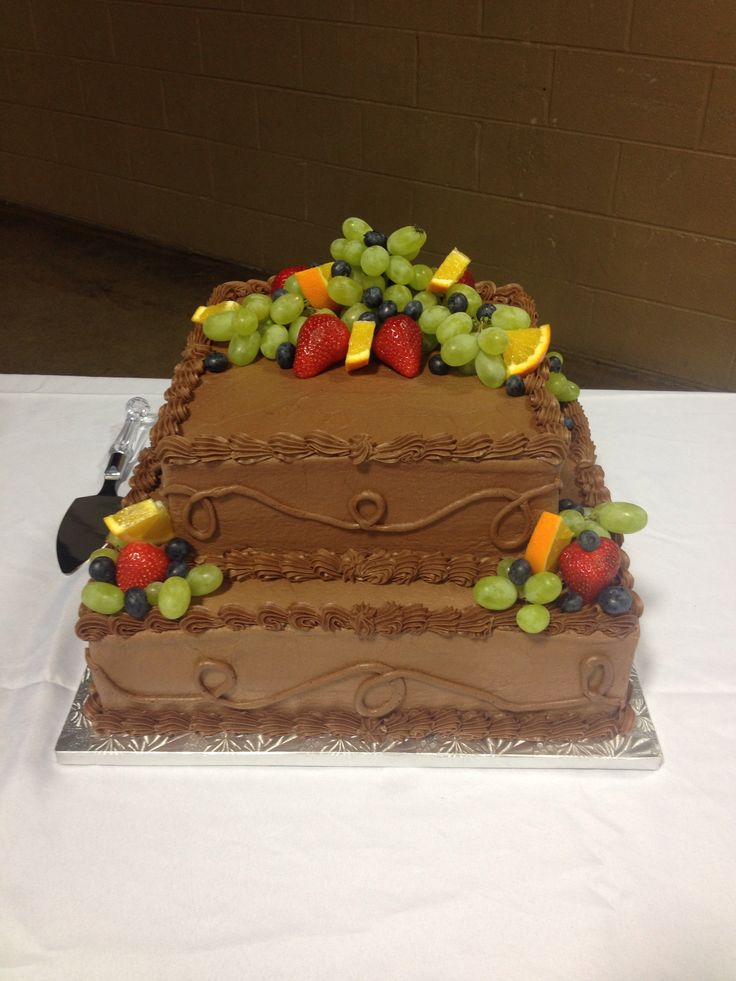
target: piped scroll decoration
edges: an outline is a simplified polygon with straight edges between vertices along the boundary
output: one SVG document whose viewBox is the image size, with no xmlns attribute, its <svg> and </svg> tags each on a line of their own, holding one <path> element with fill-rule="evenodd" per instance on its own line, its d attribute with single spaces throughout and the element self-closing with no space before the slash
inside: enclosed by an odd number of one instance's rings
<svg viewBox="0 0 736 981">
<path fill-rule="evenodd" d="M 203 543 L 216 536 L 218 524 L 214 501 L 229 496 L 244 497 L 280 513 L 304 521 L 311 521 L 330 527 L 348 531 L 369 530 L 386 534 L 402 534 L 424 529 L 449 517 L 473 504 L 497 499 L 506 500 L 507 504 L 496 513 L 489 528 L 490 543 L 500 550 L 514 550 L 522 547 L 531 534 L 534 517 L 530 504 L 532 500 L 560 489 L 561 481 L 557 478 L 549 482 L 519 493 L 508 487 L 485 488 L 470 493 L 430 513 L 410 521 L 383 523 L 388 505 L 382 495 L 372 490 L 361 491 L 350 499 L 348 507 L 352 520 L 295 507 L 257 489 L 238 484 L 218 487 L 197 491 L 183 484 L 170 485 L 166 489 L 166 498 L 186 497 L 180 520 L 188 535 Z M 517 532 L 504 537 L 500 526 L 514 513 L 521 514 L 521 526 Z M 368 515 L 361 509 L 366 503 L 374 508 Z"/>
<path fill-rule="evenodd" d="M 234 667 L 226 662 L 203 657 L 194 667 L 194 682 L 199 691 L 179 694 L 143 694 L 130 691 L 116 684 L 100 666 L 95 664 L 88 655 L 88 661 L 96 676 L 111 690 L 139 704 L 196 703 L 202 699 L 241 711 L 250 711 L 277 705 L 295 698 L 363 677 L 354 694 L 354 710 L 365 718 L 380 718 L 402 707 L 406 696 L 408 681 L 487 705 L 496 711 L 515 712 L 574 710 L 594 704 L 613 708 L 622 706 L 626 700 L 610 696 L 591 686 L 589 661 L 595 661 L 592 671 L 597 672 L 606 658 L 595 656 L 584 662 L 581 695 L 538 702 L 517 702 L 504 698 L 495 692 L 416 669 L 393 667 L 381 662 L 361 662 L 315 676 L 293 686 L 263 695 L 237 698 L 230 696 L 238 681 Z M 214 672 L 222 677 L 217 684 L 207 683 L 207 675 Z M 371 698 L 384 689 L 383 697 Z"/>
</svg>

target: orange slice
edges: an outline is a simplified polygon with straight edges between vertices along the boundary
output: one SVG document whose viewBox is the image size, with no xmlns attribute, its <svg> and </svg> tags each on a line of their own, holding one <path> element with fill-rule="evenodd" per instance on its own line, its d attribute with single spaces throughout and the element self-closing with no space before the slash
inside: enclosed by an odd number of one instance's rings
<svg viewBox="0 0 736 981">
<path fill-rule="evenodd" d="M 240 304 L 235 301 L 227 300 L 219 303 L 207 306 L 199 306 L 195 311 L 191 319 L 193 323 L 202 324 L 210 315 L 226 312 L 234 311 L 240 309 Z"/>
<path fill-rule="evenodd" d="M 530 372 L 543 360 L 549 347 L 551 339 L 551 330 L 549 324 L 538 327 L 534 327 L 508 331 L 509 344 L 503 354 L 506 366 L 507 376 L 515 374 L 524 375 Z"/>
<path fill-rule="evenodd" d="M 555 571 L 561 551 L 573 540 L 573 532 L 559 514 L 548 512 L 542 512 L 536 524 L 526 549 L 524 556 L 531 566 L 534 573 L 545 571 Z"/>
<path fill-rule="evenodd" d="M 428 286 L 428 291 L 436 293 L 446 293 L 449 288 L 456 283 L 463 274 L 470 263 L 470 258 L 454 247 L 438 268 Z"/>
<path fill-rule="evenodd" d="M 370 321 L 356 321 L 353 325 L 345 364 L 348 371 L 356 370 L 367 365 L 370 359 L 371 347 L 376 324 Z"/>
<path fill-rule="evenodd" d="M 304 296 L 310 305 L 316 309 L 325 308 L 336 309 L 340 306 L 327 293 L 327 277 L 320 266 L 316 266 L 294 273 Z"/>
<path fill-rule="evenodd" d="M 173 530 L 169 513 L 165 505 L 161 502 L 149 498 L 128 506 L 112 515 L 106 516 L 103 520 L 109 531 L 127 543 L 133 541 L 145 541 L 157 544 L 173 537 Z"/>
</svg>

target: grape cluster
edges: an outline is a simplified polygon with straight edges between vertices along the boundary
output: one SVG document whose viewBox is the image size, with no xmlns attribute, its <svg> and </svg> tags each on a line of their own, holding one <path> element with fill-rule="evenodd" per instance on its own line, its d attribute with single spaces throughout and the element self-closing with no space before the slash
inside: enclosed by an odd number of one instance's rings
<svg viewBox="0 0 736 981">
<path fill-rule="evenodd" d="M 295 345 L 301 326 L 307 318 L 305 298 L 293 290 L 293 284 L 300 288 L 292 276 L 285 291 L 279 291 L 271 297 L 261 293 L 254 293 L 245 297 L 237 310 L 214 313 L 205 320 L 202 326 L 203 332 L 209 339 L 219 343 L 228 342 L 227 357 L 221 352 L 212 352 L 205 360 L 205 368 L 210 371 L 222 371 L 229 363 L 240 366 L 251 364 L 260 354 L 271 360 L 277 360 L 279 349 L 286 344 Z"/>
<path fill-rule="evenodd" d="M 90 557 L 89 572 L 90 580 L 82 590 L 82 603 L 94 612 L 111 615 L 125 610 L 132 618 L 143 619 L 155 605 L 165 618 L 175 620 L 183 616 L 189 608 L 192 597 L 208 595 L 221 587 L 224 577 L 220 568 L 212 564 L 190 565 L 194 555 L 191 545 L 183 538 L 172 538 L 163 548 L 169 561 L 164 580 L 150 582 L 145 587 L 135 586 L 123 590 L 116 584 L 116 566 L 119 549 L 124 543 L 119 540 L 108 541 L 104 547 L 93 552 Z"/>
<path fill-rule="evenodd" d="M 550 351 L 547 356 L 550 372 L 546 387 L 558 400 L 562 405 L 578 399 L 580 392 L 579 386 L 567 378 L 562 371 L 564 360 L 562 354 L 557 351 Z M 571 419 L 566 417 L 565 421 L 568 428 L 573 428 Z"/>
<path fill-rule="evenodd" d="M 558 575 L 547 571 L 533 574 L 530 563 L 525 558 L 503 559 L 498 564 L 496 575 L 484 577 L 477 581 L 473 589 L 475 601 L 488 610 L 509 610 L 520 598 L 526 602 L 516 612 L 516 624 L 525 632 L 535 634 L 544 631 L 550 623 L 550 613 L 546 605 L 555 601 L 562 592 L 562 581 Z"/>
</svg>

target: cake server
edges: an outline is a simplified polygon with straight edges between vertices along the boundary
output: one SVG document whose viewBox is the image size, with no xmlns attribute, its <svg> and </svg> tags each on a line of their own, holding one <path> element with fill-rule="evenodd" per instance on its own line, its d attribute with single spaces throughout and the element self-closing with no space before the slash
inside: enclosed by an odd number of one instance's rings
<svg viewBox="0 0 736 981">
<path fill-rule="evenodd" d="M 105 536 L 103 517 L 120 510 L 121 499 L 117 492 L 118 485 L 129 475 L 148 429 L 154 419 L 148 401 L 141 397 L 134 397 L 127 402 L 125 421 L 110 449 L 102 486 L 97 495 L 76 498 L 67 510 L 59 526 L 56 543 L 57 558 L 62 572 L 71 573 L 86 560 L 92 551 L 103 543 Z"/>
</svg>

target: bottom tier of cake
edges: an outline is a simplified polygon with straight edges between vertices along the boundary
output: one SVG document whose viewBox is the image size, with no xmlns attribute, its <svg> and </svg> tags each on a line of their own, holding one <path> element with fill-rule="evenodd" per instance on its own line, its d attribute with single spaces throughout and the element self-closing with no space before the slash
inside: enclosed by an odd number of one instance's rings
<svg viewBox="0 0 736 981">
<path fill-rule="evenodd" d="M 373 742 L 451 732 L 467 738 L 520 736 L 529 739 L 605 738 L 630 729 L 629 678 L 639 631 L 635 613 L 612 618 L 593 605 L 569 615 L 555 609 L 549 629 L 539 636 L 522 633 L 516 626 L 514 609 L 494 614 L 473 604 L 470 590 L 450 583 L 379 586 L 366 583 L 261 581 L 232 582 L 222 592 L 206 598 L 179 621 L 168 621 L 155 611 L 143 621 L 83 613 L 77 631 L 88 643 L 87 656 L 94 687 L 85 711 L 100 732 L 245 732 L 356 735 Z"/>
</svg>

